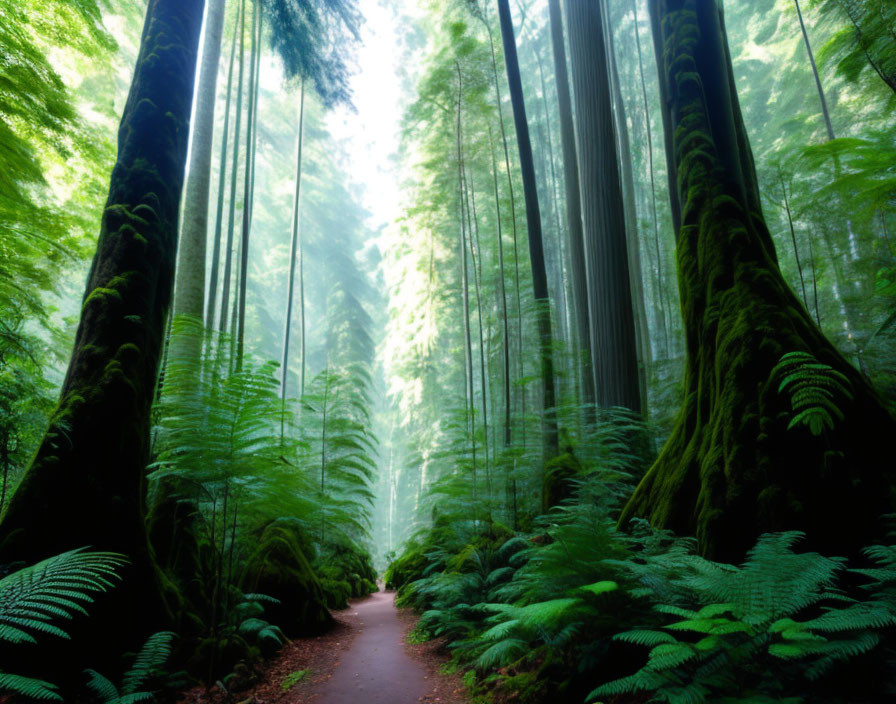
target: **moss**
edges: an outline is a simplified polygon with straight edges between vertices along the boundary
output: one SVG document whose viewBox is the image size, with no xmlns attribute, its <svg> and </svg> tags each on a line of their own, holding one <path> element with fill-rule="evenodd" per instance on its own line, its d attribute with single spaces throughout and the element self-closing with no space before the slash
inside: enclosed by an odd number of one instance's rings
<svg viewBox="0 0 896 704">
<path fill-rule="evenodd" d="M 87 307 L 93 304 L 99 304 L 108 303 L 110 300 L 121 301 L 122 298 L 120 292 L 113 288 L 97 287 L 92 290 L 86 297 L 82 306 L 82 315 Z"/>
<path fill-rule="evenodd" d="M 710 34 L 720 30 L 718 13 L 690 0 L 679 3 L 658 3 L 663 49 L 661 77 L 671 87 L 667 117 L 672 127 L 681 225 L 676 244 L 680 294 L 687 344 L 684 402 L 677 424 L 661 453 L 621 515 L 620 524 L 637 515 L 659 526 L 697 537 L 702 552 L 716 559 L 739 561 L 760 532 L 797 529 L 809 532 L 809 545 L 828 554 L 851 554 L 880 534 L 878 516 L 893 510 L 896 479 L 890 466 L 882 466 L 877 458 L 886 455 L 885 439 L 896 426 L 872 389 L 823 336 L 782 278 L 766 225 L 750 203 L 750 184 L 755 181 L 751 158 L 731 146 L 743 129 L 733 85 L 728 85 L 729 102 L 717 88 L 728 59 L 715 50 L 725 39 Z M 773 370 L 783 354 L 806 350 L 847 377 L 857 394 L 844 410 L 845 420 L 822 439 L 807 430 L 789 430 L 789 398 L 779 393 Z"/>
<path fill-rule="evenodd" d="M 285 677 L 281 683 L 281 690 L 285 692 L 304 680 L 311 671 L 307 669 L 302 670 L 298 670 L 290 673 Z"/>
<path fill-rule="evenodd" d="M 279 600 L 279 605 L 266 606 L 266 618 L 280 627 L 287 636 L 292 637 L 303 634 L 317 632 L 330 623 L 331 618 L 325 604 L 326 600 L 321 584 L 308 561 L 302 549 L 303 538 L 295 525 L 274 522 L 268 525 L 258 538 L 258 545 L 247 561 L 241 580 L 241 587 L 244 592 L 265 594 Z"/>
<path fill-rule="evenodd" d="M 348 543 L 340 543 L 327 546 L 314 562 L 314 566 L 320 577 L 330 608 L 346 608 L 349 599 L 363 597 L 377 591 L 376 575 L 370 555 L 356 546 Z"/>
</svg>

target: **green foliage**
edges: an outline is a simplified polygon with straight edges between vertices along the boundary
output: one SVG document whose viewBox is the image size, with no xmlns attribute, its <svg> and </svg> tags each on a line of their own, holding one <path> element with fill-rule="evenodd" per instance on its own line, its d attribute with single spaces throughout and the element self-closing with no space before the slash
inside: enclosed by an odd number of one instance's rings
<svg viewBox="0 0 896 704">
<path fill-rule="evenodd" d="M 315 570 L 319 576 L 330 608 L 339 609 L 346 608 L 348 599 L 365 597 L 378 590 L 376 582 L 377 577 L 370 555 L 353 545 L 346 543 L 328 543 L 322 550 L 314 562 Z"/>
<path fill-rule="evenodd" d="M 281 689 L 285 692 L 301 682 L 309 675 L 310 670 L 306 669 L 291 672 L 285 677 L 281 683 Z"/>
<path fill-rule="evenodd" d="M 632 572 L 656 601 L 654 611 L 667 617 L 661 629 L 642 627 L 619 633 L 613 639 L 650 648 L 647 662 L 638 672 L 597 687 L 589 696 L 589 700 L 643 691 L 651 693 L 656 701 L 684 702 L 785 701 L 868 701 L 855 682 L 850 683 L 846 692 L 833 688 L 829 675 L 848 660 L 861 668 L 861 657 L 875 648 L 896 623 L 895 604 L 879 591 L 869 600 L 850 597 L 836 587 L 844 575 L 846 560 L 793 551 L 793 544 L 802 537 L 799 533 L 764 534 L 740 567 L 715 563 L 677 549 L 645 561 L 633 555 Z M 871 553 L 883 557 L 878 548 Z"/>
<path fill-rule="evenodd" d="M 813 435 L 819 436 L 826 430 L 833 430 L 836 420 L 843 420 L 844 416 L 838 405 L 845 399 L 852 399 L 851 386 L 849 381 L 845 376 L 828 365 L 821 363 L 809 352 L 791 352 L 784 355 L 772 371 L 772 377 L 781 379 L 778 389 L 778 394 L 786 392 L 789 396 L 794 415 L 789 424 L 788 429 L 802 425 L 807 427 Z"/>
<path fill-rule="evenodd" d="M 819 7 L 823 16 L 837 23 L 838 28 L 819 52 L 819 60 L 823 63 L 834 64 L 837 72 L 848 81 L 854 83 L 864 80 L 881 80 L 896 93 L 896 38 L 893 34 L 893 28 L 896 23 L 896 11 L 887 0 L 814 0 L 813 5 Z"/>
<path fill-rule="evenodd" d="M 61 554 L 12 573 L 0 580 L 0 640 L 15 644 L 36 643 L 36 636 L 44 634 L 67 638 L 67 634 L 53 622 L 60 620 L 69 620 L 77 614 L 86 614 L 85 605 L 93 602 L 92 593 L 103 592 L 112 587 L 118 578 L 115 570 L 126 564 L 127 560 L 117 553 L 93 552 L 78 549 Z"/>
<path fill-rule="evenodd" d="M 132 704 L 136 702 L 153 700 L 155 694 L 151 691 L 141 691 L 148 682 L 159 675 L 162 667 L 170 655 L 175 634 L 170 632 L 159 632 L 150 636 L 136 656 L 129 670 L 123 675 L 120 687 L 116 687 L 112 681 L 93 670 L 86 671 L 89 676 L 88 686 L 103 704 Z"/>
<path fill-rule="evenodd" d="M 16 571 L 0 579 L 0 643 L 5 642 L 13 645 L 34 644 L 42 634 L 68 639 L 68 633 L 55 624 L 87 613 L 86 608 L 93 600 L 92 595 L 112 588 L 118 579 L 116 570 L 127 563 L 126 557 L 117 553 L 93 552 L 78 548 Z M 0 692 L 6 691 L 37 699 L 63 701 L 53 685 L 37 679 L 0 672 Z"/>
</svg>

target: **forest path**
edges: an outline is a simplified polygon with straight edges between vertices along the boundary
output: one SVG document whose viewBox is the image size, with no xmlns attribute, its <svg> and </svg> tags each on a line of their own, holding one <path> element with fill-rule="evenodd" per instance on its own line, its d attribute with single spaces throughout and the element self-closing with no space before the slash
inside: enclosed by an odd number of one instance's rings
<svg viewBox="0 0 896 704">
<path fill-rule="evenodd" d="M 414 704 L 428 700 L 431 687 L 425 666 L 405 653 L 405 628 L 396 611 L 394 592 L 377 592 L 366 599 L 352 603 L 352 610 L 357 612 L 359 632 L 341 657 L 341 661 L 330 678 L 313 687 L 314 701 L 320 704 Z"/>
</svg>

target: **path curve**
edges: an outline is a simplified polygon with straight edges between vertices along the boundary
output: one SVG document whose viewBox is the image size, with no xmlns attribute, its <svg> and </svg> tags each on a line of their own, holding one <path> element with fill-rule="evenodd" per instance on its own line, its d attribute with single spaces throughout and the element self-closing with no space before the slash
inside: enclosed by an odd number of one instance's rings
<svg viewBox="0 0 896 704">
<path fill-rule="evenodd" d="M 358 613 L 360 632 L 347 651 L 342 654 L 340 663 L 331 677 L 314 688 L 314 701 L 320 704 L 417 704 L 430 690 L 426 672 L 422 664 L 407 655 L 404 645 L 405 627 L 399 619 L 394 602 L 395 592 L 378 592 L 366 599 L 352 604 L 352 610 Z"/>
</svg>

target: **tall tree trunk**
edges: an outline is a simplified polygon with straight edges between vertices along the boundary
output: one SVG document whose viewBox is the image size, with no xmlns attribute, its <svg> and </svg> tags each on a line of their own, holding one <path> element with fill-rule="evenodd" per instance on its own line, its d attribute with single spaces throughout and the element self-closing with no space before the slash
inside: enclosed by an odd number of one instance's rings
<svg viewBox="0 0 896 704">
<path fill-rule="evenodd" d="M 232 166 L 230 177 L 230 195 L 224 269 L 222 276 L 222 293 L 219 323 L 219 330 L 223 333 L 228 332 L 228 310 L 230 299 L 235 222 L 235 215 L 239 161 L 240 130 L 241 132 L 245 58 L 245 24 L 246 4 L 247 0 L 243 0 L 240 10 L 240 17 L 237 30 L 239 35 L 239 66 L 237 84 L 236 117 L 235 122 Z"/>
<path fill-rule="evenodd" d="M 506 125 L 504 119 L 503 106 L 497 62 L 495 42 L 491 26 L 486 15 L 483 13 L 482 20 L 489 38 L 492 77 L 495 92 L 496 108 L 498 114 L 510 204 L 511 228 L 513 246 L 515 275 L 514 277 L 515 295 L 517 306 L 517 360 L 520 380 L 524 377 L 523 356 L 522 312 L 518 244 L 518 236 L 516 212 L 515 190 L 513 184 L 513 173 L 509 153 Z M 525 389 L 521 387 L 519 393 L 521 410 L 520 410 L 522 442 L 525 447 Z"/>
<path fill-rule="evenodd" d="M 215 316 L 223 223 L 224 206 L 226 187 L 226 171 L 228 150 L 233 74 L 236 52 L 236 43 L 239 25 L 239 19 L 242 13 L 245 0 L 241 0 L 237 11 L 230 53 L 225 106 L 225 115 L 221 143 L 218 179 L 218 189 L 216 209 L 215 231 L 213 238 L 213 249 L 205 316 L 205 327 L 210 330 L 215 329 Z M 238 133 L 235 137 L 235 144 L 238 145 Z"/>
<path fill-rule="evenodd" d="M 593 359 L 597 404 L 604 408 L 620 406 L 639 413 L 641 407 L 635 327 L 632 303 L 622 190 L 619 177 L 606 48 L 600 10 L 590 0 L 568 0 L 569 37 L 573 82 L 576 98 L 580 173 L 584 219 Z"/>
<path fill-rule="evenodd" d="M 652 364 L 652 350 L 647 319 L 638 227 L 631 151 L 626 112 L 621 89 L 607 4 L 603 4 L 604 32 L 609 69 L 612 101 L 615 106 L 615 119 L 617 138 L 617 160 L 619 165 L 625 212 L 625 224 L 632 304 L 635 321 L 636 347 L 638 351 L 639 388 L 641 396 L 641 410 L 647 417 L 647 382 Z"/>
<path fill-rule="evenodd" d="M 649 105 L 644 70 L 637 13 L 637 0 L 632 0 L 633 20 L 643 107 L 645 119 L 645 127 L 647 142 L 648 169 L 650 181 L 650 190 L 651 210 L 653 226 L 653 239 L 657 269 L 656 296 L 655 306 L 666 359 L 671 355 L 669 328 L 671 321 L 666 314 L 666 290 L 661 249 L 656 198 L 655 173 L 653 157 L 653 132 L 651 124 Z"/>
<path fill-rule="evenodd" d="M 184 196 L 185 206 L 179 244 L 172 314 L 187 316 L 199 320 L 203 319 L 206 263 L 206 249 L 216 95 L 225 13 L 225 0 L 208 0 L 201 62 L 196 93 L 188 175 Z M 195 335 L 174 335 L 172 353 L 175 358 L 198 359 L 201 351 L 201 338 Z"/>
<path fill-rule="evenodd" d="M 514 116 L 526 206 L 528 238 L 539 339 L 539 351 L 542 381 L 543 441 L 544 460 L 549 460 L 557 456 L 559 449 L 557 425 L 551 326 L 548 287 L 543 248 L 541 221 L 535 179 L 534 166 L 513 26 L 508 0 L 498 0 L 499 15 L 509 87 Z"/>
<path fill-rule="evenodd" d="M 43 441 L 12 499 L 0 527 L 0 562 L 38 561 L 60 552 L 85 546 L 125 553 L 132 562 L 123 572 L 123 582 L 95 603 L 88 627 L 74 626 L 78 648 L 66 648 L 68 660 L 54 660 L 61 665 L 109 664 L 148 635 L 171 623 L 148 542 L 144 519 L 145 469 L 149 460 L 150 415 L 175 270 L 178 217 L 186 160 L 194 77 L 204 4 L 201 0 L 150 0 L 134 75 L 119 131 L 118 154 L 102 219 L 96 253 L 89 274 L 71 361 L 61 389 L 60 401 Z"/>
<path fill-rule="evenodd" d="M 563 20 L 559 0 L 548 0 L 550 21 L 561 130 L 561 139 L 566 197 L 566 215 L 570 253 L 573 300 L 580 359 L 580 383 L 584 402 L 592 405 L 595 401 L 594 375 L 592 367 L 591 338 L 583 227 L 582 221 L 578 158 L 576 152 L 575 135 L 563 29 Z"/>
<path fill-rule="evenodd" d="M 670 194 L 680 218 L 677 233 L 679 283 L 686 334 L 685 402 L 677 424 L 660 455 L 621 514 L 621 525 L 634 516 L 647 517 L 653 524 L 697 537 L 702 552 L 716 559 L 739 560 L 761 532 L 799 529 L 807 532 L 809 548 L 836 555 L 854 554 L 882 531 L 877 517 L 893 510 L 893 469 L 880 463 L 896 425 L 866 381 L 824 337 L 781 277 L 772 240 L 762 215 L 755 171 L 735 88 L 722 11 L 715 0 L 651 0 L 651 13 L 662 92 L 665 133 L 674 136 L 667 155 L 680 185 Z M 840 410 L 815 428 L 799 421 L 776 367 L 785 353 L 808 353 L 843 376 L 849 395 L 833 390 L 829 401 Z M 833 374 L 816 369 L 816 374 L 831 379 Z"/>
<path fill-rule="evenodd" d="M 300 194 L 302 170 L 303 127 L 304 117 L 305 83 L 303 78 L 301 83 L 298 131 L 295 187 L 289 274 L 288 280 L 283 349 L 281 361 L 281 385 L 280 392 L 281 398 L 285 403 L 287 381 L 289 366 L 289 353 L 294 292 L 296 261 L 296 255 L 298 247 L 299 231 Z"/>
<path fill-rule="evenodd" d="M 246 132 L 247 152 L 247 161 L 244 177 L 244 204 L 242 216 L 242 230 L 238 298 L 238 311 L 235 329 L 236 333 L 236 345 L 235 370 L 241 372 L 244 352 L 246 297 L 248 285 L 248 264 L 250 244 L 252 204 L 254 179 L 255 141 L 256 134 L 255 125 L 259 86 L 257 80 L 261 49 L 258 34 L 260 27 L 260 7 L 257 1 L 253 9 L 252 49 L 251 49 L 249 95 L 249 108 Z"/>
</svg>

